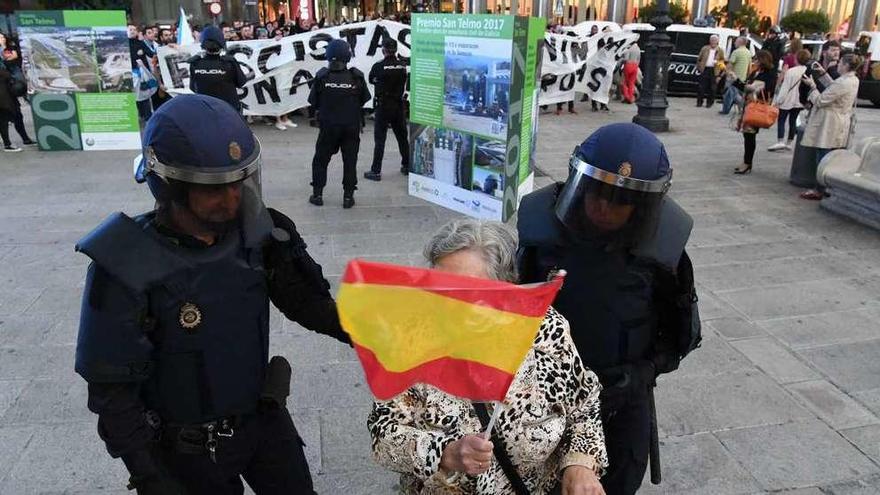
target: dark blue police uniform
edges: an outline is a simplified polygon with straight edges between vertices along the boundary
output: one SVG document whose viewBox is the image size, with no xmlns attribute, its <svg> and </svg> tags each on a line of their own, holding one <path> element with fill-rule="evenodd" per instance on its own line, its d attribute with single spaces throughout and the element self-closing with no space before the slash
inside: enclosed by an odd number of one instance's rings
<svg viewBox="0 0 880 495">
<path fill-rule="evenodd" d="M 309 103 L 317 110 L 320 129 L 312 165 L 312 181 L 313 193 L 309 200 L 312 204 L 319 206 L 323 205 L 322 193 L 327 181 L 327 167 L 332 156 L 341 149 L 343 162 L 343 208 L 351 208 L 354 204 L 353 194 L 357 187 L 357 176 L 356 167 L 362 121 L 362 107 L 371 97 L 362 72 L 355 68 L 347 68 L 347 64 L 351 57 L 350 47 L 346 41 L 337 39 L 330 42 L 326 49 L 326 57 L 329 62 L 329 67 L 321 69 L 316 75 L 311 84 Z"/>
<path fill-rule="evenodd" d="M 401 157 L 401 173 L 408 174 L 409 170 L 409 148 L 404 93 L 407 86 L 409 61 L 396 56 L 397 42 L 391 38 L 382 43 L 386 58 L 374 64 L 370 71 L 368 79 L 375 86 L 375 142 L 373 159 L 371 170 L 364 174 L 365 179 L 380 180 L 388 127 L 392 127 Z"/>
<path fill-rule="evenodd" d="M 247 82 L 247 78 L 243 72 L 238 62 L 231 56 L 220 54 L 221 50 L 225 48 L 225 40 L 222 32 L 217 26 L 207 26 L 201 35 L 201 45 L 205 52 L 194 57 L 190 61 L 190 88 L 194 93 L 212 96 L 227 102 L 240 112 L 241 106 L 238 90 Z"/>
<path fill-rule="evenodd" d="M 691 218 L 665 194 L 671 182 L 671 169 L 663 146 L 649 131 L 632 124 L 616 124 L 600 128 L 572 153 L 567 183 L 550 185 L 523 198 L 518 221 L 520 244 L 519 263 L 523 282 L 544 281 L 560 270 L 567 271 L 565 283 L 552 305 L 569 320 L 575 344 L 584 363 L 598 375 L 603 386 L 600 398 L 610 468 L 601 480 L 607 495 L 632 494 L 640 487 L 648 463 L 652 432 L 657 436 L 652 391 L 656 374 L 674 370 L 683 356 L 699 343 L 699 318 L 697 314 L 689 261 L 683 251 L 692 226 Z"/>
<path fill-rule="evenodd" d="M 76 249 L 92 258 L 86 279 L 76 353 L 76 371 L 89 383 L 89 408 L 98 415 L 98 431 L 112 457 L 121 457 L 139 494 L 243 494 L 242 476 L 258 494 L 313 493 L 312 481 L 298 435 L 286 407 L 291 368 L 282 357 L 269 358 L 269 302 L 307 328 L 347 342 L 320 267 L 310 256 L 291 219 L 263 205 L 259 188 L 260 144 L 231 106 L 218 99 L 197 94 L 174 97 L 152 116 L 145 131 L 143 159 L 137 165 L 136 178 L 147 182 L 157 202 L 157 210 L 131 218 L 120 212 L 112 215 L 77 244 Z M 205 220 L 189 209 L 190 192 L 230 188 L 241 196 L 236 218 L 230 221 Z M 204 230 L 216 233 L 213 244 L 189 235 L 176 226 L 174 213 L 182 211 Z"/>
</svg>

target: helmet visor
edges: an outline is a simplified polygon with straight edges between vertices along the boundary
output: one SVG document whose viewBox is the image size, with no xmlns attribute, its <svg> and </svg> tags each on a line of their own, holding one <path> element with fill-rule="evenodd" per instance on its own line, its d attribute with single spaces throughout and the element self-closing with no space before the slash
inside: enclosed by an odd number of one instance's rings
<svg viewBox="0 0 880 495">
<path fill-rule="evenodd" d="M 619 175 L 588 164 L 574 153 L 570 162 L 569 176 L 556 202 L 556 216 L 572 234 L 578 237 L 597 239 L 601 238 L 632 245 L 655 231 L 662 200 L 671 183 L 671 171 L 665 176 L 653 181 L 642 180 L 629 177 L 628 164 L 622 164 Z"/>
</svg>

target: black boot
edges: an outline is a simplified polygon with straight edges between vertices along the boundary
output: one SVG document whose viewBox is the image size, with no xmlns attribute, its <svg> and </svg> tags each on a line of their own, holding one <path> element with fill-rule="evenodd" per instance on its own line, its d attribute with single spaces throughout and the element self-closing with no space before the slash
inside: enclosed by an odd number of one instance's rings
<svg viewBox="0 0 880 495">
<path fill-rule="evenodd" d="M 408 164 L 406 165 L 401 165 L 400 172 L 404 175 L 409 175 L 409 166 Z"/>
<path fill-rule="evenodd" d="M 310 203 L 316 206 L 323 206 L 322 190 L 317 189 L 313 189 L 313 193 L 309 198 L 309 203 Z"/>
<path fill-rule="evenodd" d="M 364 178 L 374 181 L 381 181 L 381 174 L 377 172 L 371 170 L 364 173 Z"/>
<path fill-rule="evenodd" d="M 353 193 L 349 192 L 345 194 L 343 200 L 343 205 L 342 205 L 344 209 L 349 209 L 353 207 L 355 203 L 353 196 Z"/>
</svg>

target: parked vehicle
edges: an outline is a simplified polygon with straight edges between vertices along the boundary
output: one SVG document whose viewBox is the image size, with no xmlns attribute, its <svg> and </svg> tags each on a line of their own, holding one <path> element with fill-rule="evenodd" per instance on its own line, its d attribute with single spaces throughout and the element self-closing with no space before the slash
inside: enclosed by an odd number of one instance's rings
<svg viewBox="0 0 880 495">
<path fill-rule="evenodd" d="M 734 48 L 734 42 L 739 35 L 739 31 L 732 29 L 720 27 L 698 27 L 690 25 L 673 24 L 666 30 L 674 46 L 670 61 L 667 92 L 673 95 L 691 95 L 696 94 L 699 82 L 696 66 L 699 53 L 703 46 L 707 45 L 712 34 L 719 36 L 719 44 L 728 56 Z M 655 29 L 652 25 L 644 23 L 633 23 L 622 26 L 623 31 L 635 32 L 640 35 L 638 43 L 644 52 L 648 38 Z M 760 39 L 749 37 L 749 47 L 753 54 L 761 45 Z M 646 63 L 646 57 L 642 57 L 642 64 Z"/>
</svg>

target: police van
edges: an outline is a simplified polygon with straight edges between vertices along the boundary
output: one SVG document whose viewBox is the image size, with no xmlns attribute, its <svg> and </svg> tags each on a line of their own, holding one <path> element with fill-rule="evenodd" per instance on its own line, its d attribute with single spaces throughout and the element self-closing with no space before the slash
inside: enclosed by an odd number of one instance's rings
<svg viewBox="0 0 880 495">
<path fill-rule="evenodd" d="M 667 90 L 668 94 L 685 95 L 696 94 L 699 82 L 699 75 L 697 71 L 697 65 L 699 53 L 703 46 L 708 45 L 710 36 L 715 35 L 719 36 L 719 46 L 723 48 L 725 53 L 725 59 L 729 57 L 734 48 L 734 42 L 740 34 L 738 30 L 720 27 L 701 27 L 679 24 L 672 24 L 667 29 L 667 33 L 674 46 L 671 56 L 669 69 Z M 633 32 L 640 35 L 638 43 L 643 52 L 649 37 L 655 28 L 651 24 L 641 23 L 632 23 L 621 26 L 624 31 Z M 747 46 L 753 54 L 760 48 L 761 42 L 758 38 L 749 37 Z M 643 64 L 647 58 L 642 57 Z"/>
</svg>

